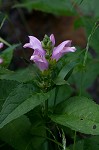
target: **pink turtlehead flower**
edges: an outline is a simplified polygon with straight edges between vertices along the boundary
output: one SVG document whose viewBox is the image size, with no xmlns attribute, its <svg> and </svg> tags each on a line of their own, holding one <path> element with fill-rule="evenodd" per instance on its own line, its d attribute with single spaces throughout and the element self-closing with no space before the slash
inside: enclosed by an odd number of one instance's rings
<svg viewBox="0 0 99 150">
<path fill-rule="evenodd" d="M 45 60 L 45 55 L 42 55 L 42 54 L 39 50 L 35 50 L 33 54 L 30 59 L 31 60 L 33 60 L 40 70 L 43 71 L 48 69 L 48 63 L 46 59 Z"/>
<path fill-rule="evenodd" d="M 37 38 L 33 36 L 29 36 L 29 43 L 27 43 L 22 47 L 26 48 L 29 47 L 27 48 L 32 48 L 34 51 L 33 55 L 31 56 L 30 60 L 34 61 L 35 63 L 41 71 L 47 70 L 48 68 L 48 63 L 45 57 L 46 51 L 42 48 L 42 44 L 41 43 Z"/>
<path fill-rule="evenodd" d="M 46 50 L 43 49 L 41 41 L 39 41 L 36 37 L 32 36 L 29 36 L 29 43 L 27 43 L 22 47 L 27 48 L 32 48 L 34 51 L 33 55 L 31 56 L 30 60 L 34 61 L 35 63 L 41 71 L 47 70 L 49 65 L 48 62 L 45 57 L 46 57 Z M 50 40 L 52 43 L 52 47 L 50 48 L 54 47 L 51 58 L 56 60 L 57 61 L 65 54 L 69 52 L 75 52 L 76 50 L 76 48 L 75 47 L 71 47 L 71 41 L 69 40 L 63 42 L 59 45 L 56 47 L 53 46 L 55 45 L 55 38 L 53 34 L 51 34 L 50 36 Z"/>
<path fill-rule="evenodd" d="M 4 44 L 2 43 L 0 43 L 0 50 L 2 48 Z"/>
<path fill-rule="evenodd" d="M 52 59 L 55 59 L 57 61 L 65 54 L 69 52 L 75 52 L 76 50 L 76 48 L 75 47 L 71 47 L 71 42 L 72 41 L 68 40 L 61 43 L 61 44 L 56 47 L 54 47 L 52 55 Z M 55 41 L 55 40 L 54 39 L 54 41 Z"/>
<path fill-rule="evenodd" d="M 4 63 L 3 62 L 3 59 L 1 57 L 0 59 L 0 64 Z"/>
</svg>

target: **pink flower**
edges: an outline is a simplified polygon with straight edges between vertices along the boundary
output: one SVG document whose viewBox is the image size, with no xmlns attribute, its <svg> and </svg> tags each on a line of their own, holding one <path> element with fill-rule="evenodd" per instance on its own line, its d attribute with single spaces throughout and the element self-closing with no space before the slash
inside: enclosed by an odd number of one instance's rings
<svg viewBox="0 0 99 150">
<path fill-rule="evenodd" d="M 3 59 L 1 57 L 0 59 L 0 64 L 4 63 L 3 62 Z"/>
<path fill-rule="evenodd" d="M 0 50 L 2 48 L 4 44 L 2 43 L 0 43 Z"/>
<path fill-rule="evenodd" d="M 45 55 L 42 55 L 40 51 L 39 50 L 35 50 L 33 54 L 30 59 L 31 60 L 33 60 L 40 70 L 43 71 L 48 69 L 48 63 L 46 59 L 45 60 Z"/>
<path fill-rule="evenodd" d="M 56 60 L 57 61 L 65 54 L 69 52 L 75 52 L 76 50 L 76 48 L 75 47 L 71 47 L 71 41 L 69 40 L 63 42 L 59 45 L 56 47 L 54 47 L 55 43 L 55 38 L 53 34 L 52 35 L 51 33 L 50 38 L 47 36 L 45 36 L 42 42 L 37 39 L 37 38 L 33 36 L 29 36 L 29 43 L 27 43 L 22 47 L 26 48 L 29 47 L 27 48 L 32 48 L 34 51 L 33 55 L 31 56 L 30 60 L 34 61 L 35 63 L 41 71 L 47 70 L 49 65 L 47 59 L 46 61 L 46 57 L 50 62 L 50 55 L 51 57 L 51 58 Z M 52 54 L 51 55 L 52 48 L 53 50 Z M 49 43 L 49 48 L 48 46 Z"/>
<path fill-rule="evenodd" d="M 63 42 L 62 43 L 53 49 L 52 58 L 52 59 L 56 59 L 57 62 L 64 54 L 65 54 L 69 52 L 75 52 L 76 50 L 76 48 L 75 47 L 71 47 L 71 42 L 72 41 L 68 40 Z M 54 39 L 54 41 L 55 41 L 55 40 Z"/>
<path fill-rule="evenodd" d="M 41 43 L 36 37 L 32 36 L 28 36 L 29 38 L 29 43 L 27 43 L 22 47 L 27 48 L 31 48 L 35 50 L 39 50 L 42 54 L 43 55 L 45 55 L 45 51 L 42 47 Z"/>
<path fill-rule="evenodd" d="M 46 51 L 42 48 L 42 44 L 41 43 L 37 38 L 33 36 L 29 36 L 29 41 L 30 39 L 29 43 L 27 43 L 22 47 L 27 48 L 27 47 L 30 48 L 34 49 L 34 52 L 30 59 L 31 60 L 33 60 L 40 70 L 43 71 L 47 69 L 48 69 L 48 63 L 45 57 Z"/>
</svg>

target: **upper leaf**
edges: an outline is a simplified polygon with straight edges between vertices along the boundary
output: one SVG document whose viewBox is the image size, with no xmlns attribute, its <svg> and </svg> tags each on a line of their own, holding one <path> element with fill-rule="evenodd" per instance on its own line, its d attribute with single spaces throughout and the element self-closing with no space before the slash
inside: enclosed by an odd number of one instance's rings
<svg viewBox="0 0 99 150">
<path fill-rule="evenodd" d="M 74 10 L 72 5 L 70 1 L 68 0 L 61 0 L 63 1 L 59 0 L 53 0 L 55 1 L 51 0 L 39 0 L 31 1 L 29 0 L 29 1 L 21 3 L 22 4 L 17 4 L 13 7 L 24 7 L 31 10 L 32 9 L 34 9 L 42 11 L 49 13 L 61 15 L 67 14 L 71 15 L 69 14 L 74 14 Z"/>
<path fill-rule="evenodd" d="M 4 68 L 0 67 L 0 79 L 10 80 L 17 81 L 21 83 L 25 83 L 32 80 L 33 81 L 34 80 L 36 76 L 35 77 L 35 72 L 33 66 L 30 66 L 24 69 L 19 70 L 14 72 L 15 71 L 11 71 Z"/>
<path fill-rule="evenodd" d="M 64 80 L 67 79 L 68 79 L 72 72 L 74 67 L 78 64 L 74 62 L 70 62 L 70 63 L 64 65 L 60 71 L 55 81 L 56 85 L 60 85 L 68 83 Z"/>
<path fill-rule="evenodd" d="M 80 4 L 82 5 L 79 5 L 79 7 L 83 14 L 87 16 L 89 16 L 93 17 L 91 16 L 95 17 L 99 17 L 99 11 L 98 7 L 99 5 L 99 1 L 97 0 L 90 0 L 92 1 L 89 0 L 85 1 L 87 0 L 82 0 L 84 1 Z"/>
</svg>

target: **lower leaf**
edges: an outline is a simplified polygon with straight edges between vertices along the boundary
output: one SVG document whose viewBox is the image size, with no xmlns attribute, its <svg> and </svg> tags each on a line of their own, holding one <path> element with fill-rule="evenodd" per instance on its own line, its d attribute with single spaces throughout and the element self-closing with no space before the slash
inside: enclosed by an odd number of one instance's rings
<svg viewBox="0 0 99 150">
<path fill-rule="evenodd" d="M 10 93 L 5 102 L 3 105 L 0 115 L 0 128 L 1 128 L 8 123 L 13 120 L 19 117 L 28 112 L 45 101 L 46 100 L 48 99 L 49 95 L 48 93 L 36 93 L 35 89 L 30 83 L 30 85 L 28 84 L 26 85 L 22 84 L 24 85 L 19 85 L 14 91 Z"/>
<path fill-rule="evenodd" d="M 99 135 L 99 106 L 96 104 L 91 100 L 85 97 L 73 97 L 69 99 L 68 98 L 68 102 L 67 100 L 63 102 L 58 105 L 57 104 L 56 110 L 56 114 L 49 117 L 53 120 L 53 121 L 64 126 L 66 126 L 76 131 L 78 131 L 86 134 Z"/>
</svg>

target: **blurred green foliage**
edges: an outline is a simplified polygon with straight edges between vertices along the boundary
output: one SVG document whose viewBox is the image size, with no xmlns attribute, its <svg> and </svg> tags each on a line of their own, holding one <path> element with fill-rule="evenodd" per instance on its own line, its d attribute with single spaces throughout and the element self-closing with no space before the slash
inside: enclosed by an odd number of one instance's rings
<svg viewBox="0 0 99 150">
<path fill-rule="evenodd" d="M 54 81 L 55 85 L 48 93 L 43 93 L 35 84 L 36 78 L 34 77 L 38 76 L 37 71 L 34 65 L 30 65 L 24 69 L 20 69 L 16 71 L 12 71 L 8 69 L 13 57 L 13 53 L 16 48 L 20 46 L 19 44 L 10 45 L 6 41 L 2 41 L 2 38 L 0 38 L 1 42 L 3 42 L 9 47 L 0 53 L 0 57 L 4 58 L 4 63 L 0 65 L 0 108 L 1 112 L 0 117 L 0 150 L 5 150 L 4 145 L 2 145 L 2 141 L 10 145 L 13 149 L 20 150 L 54 150 L 63 149 L 62 140 L 62 129 L 64 130 L 66 137 L 66 150 L 99 150 L 99 107 L 96 103 L 91 100 L 91 94 L 87 91 L 93 84 L 96 79 L 99 78 L 99 14 L 99 0 L 33 0 L 21 0 L 19 1 L 13 1 L 11 8 L 24 8 L 29 11 L 29 14 L 32 10 L 41 11 L 46 13 L 50 13 L 56 16 L 73 16 L 77 17 L 74 23 L 74 29 L 76 30 L 83 26 L 85 32 L 87 41 L 86 46 L 84 49 L 78 47 L 76 52 L 63 57 L 57 64 L 57 75 Z M 0 11 L 0 29 L 1 31 L 7 17 L 8 17 L 6 13 Z M 46 119 L 42 113 L 44 110 L 44 102 L 48 99 L 48 104 L 49 108 L 48 113 L 49 120 L 46 121 Z M 74 146 L 73 142 L 75 137 L 73 137 L 74 133 L 73 131 L 77 131 L 76 139 L 76 143 Z M 2 7 L 4 2 L 3 0 L 0 0 L 0 7 Z M 10 1 L 6 1 L 6 2 L 10 3 Z M 70 140 L 68 145 L 68 139 Z"/>
</svg>

